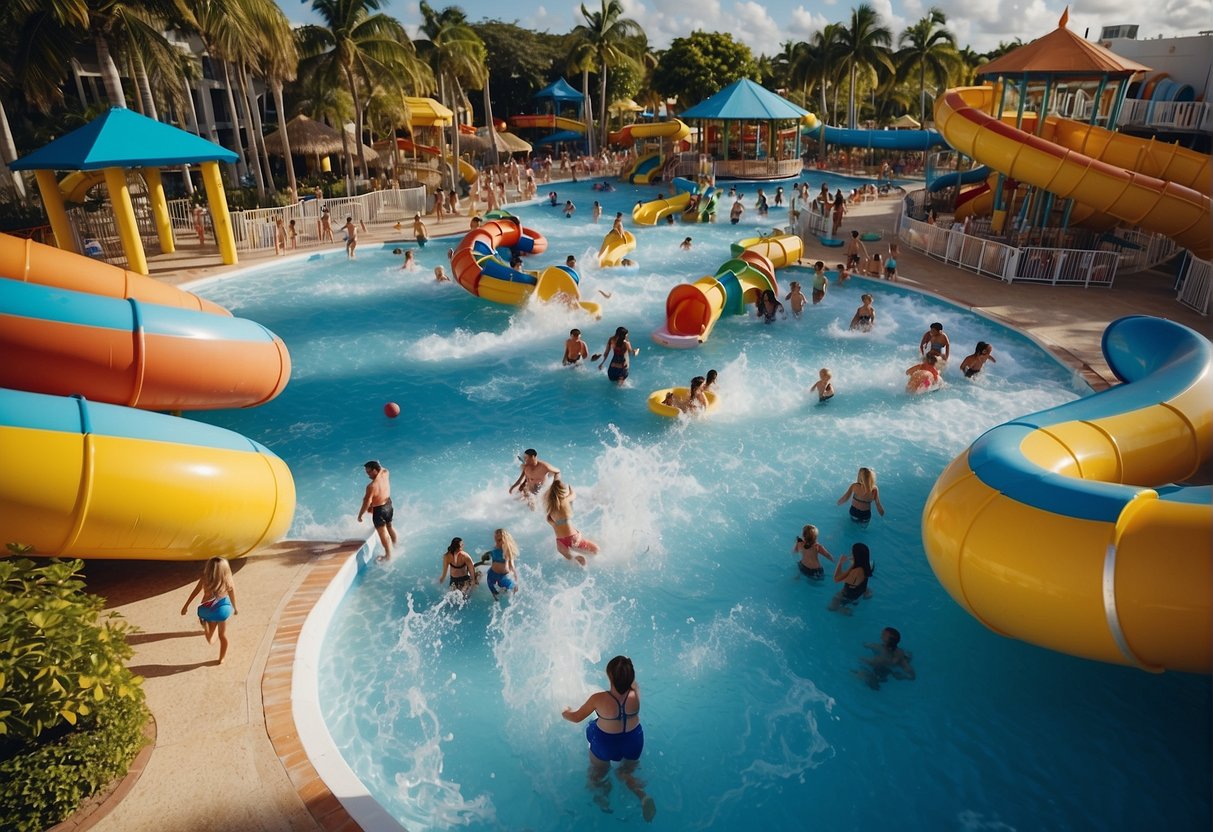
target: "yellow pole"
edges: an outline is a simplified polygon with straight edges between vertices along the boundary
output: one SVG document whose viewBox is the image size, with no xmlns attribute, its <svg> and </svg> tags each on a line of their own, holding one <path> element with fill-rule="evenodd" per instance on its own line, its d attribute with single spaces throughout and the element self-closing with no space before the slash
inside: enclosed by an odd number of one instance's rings
<svg viewBox="0 0 1213 832">
<path fill-rule="evenodd" d="M 327 154 L 326 156 L 322 157 L 320 164 L 320 168 L 322 172 L 331 172 L 331 162 L 330 158 Z"/>
<path fill-rule="evenodd" d="M 146 256 L 140 236 L 128 187 L 123 169 L 114 167 L 102 170 L 110 197 L 115 221 L 121 242 L 128 261 L 128 269 L 144 275 L 149 273 Z"/>
<path fill-rule="evenodd" d="M 44 207 L 58 247 L 64 250 L 78 253 L 57 178 L 52 170 L 36 170 L 35 175 Z"/>
<path fill-rule="evenodd" d="M 203 181 L 212 218 L 212 223 L 223 263 L 227 265 L 235 265 L 238 261 L 235 241 L 223 184 L 218 163 L 214 161 L 205 161 L 200 164 Z"/>
<path fill-rule="evenodd" d="M 175 252 L 175 244 L 167 202 L 159 168 L 148 167 L 140 169 L 148 189 L 148 194 L 155 224 L 162 252 L 167 254 Z"/>
</svg>

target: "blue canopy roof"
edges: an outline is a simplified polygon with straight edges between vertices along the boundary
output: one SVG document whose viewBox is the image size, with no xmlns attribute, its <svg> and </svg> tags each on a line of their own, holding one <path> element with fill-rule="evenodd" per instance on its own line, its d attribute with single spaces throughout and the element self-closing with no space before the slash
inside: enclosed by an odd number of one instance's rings
<svg viewBox="0 0 1213 832">
<path fill-rule="evenodd" d="M 744 78 L 735 82 L 709 98 L 695 105 L 678 116 L 682 119 L 761 120 L 797 120 L 806 115 L 807 111 L 750 80 Z"/>
<path fill-rule="evenodd" d="M 190 133 L 123 108 L 113 108 L 84 126 L 57 139 L 11 164 L 12 170 L 94 170 L 110 168 L 160 167 L 206 161 L 233 162 L 238 158 L 236 153 Z"/>
<path fill-rule="evenodd" d="M 532 143 L 535 144 L 552 144 L 562 142 L 585 142 L 586 138 L 584 133 L 568 130 L 553 133 Z"/>
<path fill-rule="evenodd" d="M 533 99 L 552 99 L 558 102 L 581 102 L 584 98 L 583 94 L 572 88 L 562 76 L 556 81 L 533 95 Z"/>
</svg>

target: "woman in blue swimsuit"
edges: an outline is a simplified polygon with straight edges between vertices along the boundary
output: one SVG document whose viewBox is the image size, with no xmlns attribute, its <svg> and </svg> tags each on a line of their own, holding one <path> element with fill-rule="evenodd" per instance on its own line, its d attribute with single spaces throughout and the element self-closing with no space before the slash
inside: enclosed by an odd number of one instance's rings
<svg viewBox="0 0 1213 832">
<path fill-rule="evenodd" d="M 494 531 L 494 541 L 497 547 L 487 553 L 490 559 L 490 566 L 487 575 L 487 585 L 494 599 L 499 597 L 498 587 L 513 592 L 517 591 L 517 574 L 515 566 L 515 559 L 518 550 L 517 545 L 509 531 L 500 528 Z"/>
<path fill-rule="evenodd" d="M 208 644 L 218 634 L 220 651 L 218 664 L 224 663 L 228 645 L 226 633 L 226 620 L 238 612 L 232 574 L 229 562 L 223 557 L 212 557 L 205 563 L 203 576 L 195 586 L 181 610 L 182 616 L 186 615 L 190 604 L 196 596 L 202 595 L 202 601 L 196 610 Z"/>
<path fill-rule="evenodd" d="M 639 719 L 640 697 L 635 681 L 635 670 L 630 658 L 618 654 L 608 662 L 606 672 L 611 689 L 593 693 L 579 709 L 565 708 L 561 715 L 568 721 L 578 723 L 594 712 L 597 717 L 587 725 L 586 736 L 589 743 L 589 782 L 596 793 L 595 801 L 603 810 L 608 810 L 605 778 L 610 769 L 610 761 L 620 762 L 616 775 L 640 799 L 644 820 L 651 821 L 656 811 L 655 802 L 644 790 L 644 783 L 633 774 L 643 750 L 644 738 Z"/>
</svg>

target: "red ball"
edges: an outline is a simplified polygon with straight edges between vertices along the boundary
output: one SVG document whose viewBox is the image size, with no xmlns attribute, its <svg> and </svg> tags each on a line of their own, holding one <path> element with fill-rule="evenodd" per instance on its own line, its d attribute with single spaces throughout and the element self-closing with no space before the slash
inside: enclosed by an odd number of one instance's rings
<svg viewBox="0 0 1213 832">
<path fill-rule="evenodd" d="M 389 402 L 384 405 L 384 414 L 389 418 L 396 418 L 401 412 L 399 405 L 394 402 Z"/>
</svg>

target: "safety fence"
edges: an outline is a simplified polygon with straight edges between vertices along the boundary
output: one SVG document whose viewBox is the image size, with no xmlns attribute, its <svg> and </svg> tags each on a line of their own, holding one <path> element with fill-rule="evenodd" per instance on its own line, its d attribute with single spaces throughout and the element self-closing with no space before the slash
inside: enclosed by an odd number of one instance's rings
<svg viewBox="0 0 1213 832">
<path fill-rule="evenodd" d="M 1208 315 L 1213 291 L 1213 263 L 1193 257 L 1189 252 L 1178 276 L 1178 301 L 1203 315 Z"/>
</svg>

